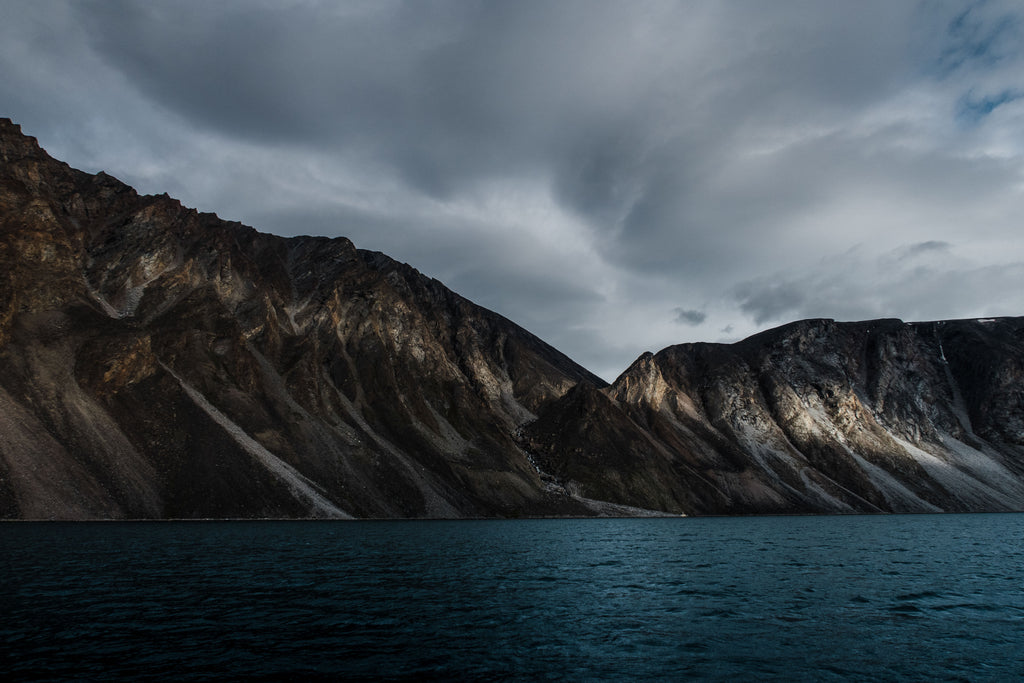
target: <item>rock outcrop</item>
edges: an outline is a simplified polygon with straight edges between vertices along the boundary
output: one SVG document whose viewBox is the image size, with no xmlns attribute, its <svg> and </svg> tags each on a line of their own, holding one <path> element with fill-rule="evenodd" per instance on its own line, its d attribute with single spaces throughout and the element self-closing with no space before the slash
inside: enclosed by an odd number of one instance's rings
<svg viewBox="0 0 1024 683">
<path fill-rule="evenodd" d="M 382 517 L 592 514 L 595 507 L 548 489 L 513 437 L 514 430 L 581 380 L 600 384 L 599 379 L 515 324 L 462 298 L 408 266 L 377 253 L 358 250 L 347 239 L 280 238 L 186 208 L 167 196 L 142 196 L 105 173 L 89 176 L 52 159 L 10 122 L 2 120 L 0 132 L 0 515 L 11 518 Z"/>
<path fill-rule="evenodd" d="M 642 356 L 610 386 L 513 323 L 382 254 L 358 250 L 346 238 L 276 237 L 184 207 L 167 196 L 143 196 L 106 174 L 87 175 L 51 158 L 9 121 L 0 119 L 0 518 L 464 517 L 668 513 L 700 514 L 990 510 L 1024 510 L 1024 319 L 1004 319 L 906 324 L 893 319 L 854 324 L 817 320 L 794 323 L 732 345 L 686 344 Z"/>
<path fill-rule="evenodd" d="M 1017 318 L 905 324 L 897 319 L 848 324 L 816 319 L 794 323 L 731 345 L 685 344 L 642 356 L 604 392 L 571 390 L 524 430 L 525 441 L 545 468 L 570 482 L 581 494 L 683 513 L 917 512 L 1024 510 L 1024 320 Z"/>
</svg>

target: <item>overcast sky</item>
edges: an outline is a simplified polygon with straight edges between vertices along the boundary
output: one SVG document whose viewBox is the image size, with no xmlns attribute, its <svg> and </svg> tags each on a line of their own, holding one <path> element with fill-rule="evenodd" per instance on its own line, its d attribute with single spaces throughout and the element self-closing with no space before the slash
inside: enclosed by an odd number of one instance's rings
<svg viewBox="0 0 1024 683">
<path fill-rule="evenodd" d="M 805 317 L 934 319 L 1024 314 L 1024 13 L 1019 2 L 797 1 L 741 2 L 459 1 L 75 2 L 0 0 L 0 116 L 10 116 L 56 157 L 89 172 L 104 170 L 146 193 L 167 192 L 191 206 L 280 235 L 347 235 L 358 247 L 383 251 L 519 323 L 610 381 L 642 352 L 685 341 L 733 341 L 765 328 Z"/>
</svg>

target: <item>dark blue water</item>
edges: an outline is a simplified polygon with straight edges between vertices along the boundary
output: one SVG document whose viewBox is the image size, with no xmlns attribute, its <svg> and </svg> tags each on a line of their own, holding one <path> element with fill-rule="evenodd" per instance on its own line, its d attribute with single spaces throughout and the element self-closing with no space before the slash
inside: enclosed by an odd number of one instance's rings
<svg viewBox="0 0 1024 683">
<path fill-rule="evenodd" d="M 918 516 L 425 522 L 11 523 L 0 526 L 0 670 L 17 678 L 139 679 L 324 677 L 616 680 L 700 678 L 815 680 L 1007 680 L 1024 675 L 1024 515 Z"/>
</svg>

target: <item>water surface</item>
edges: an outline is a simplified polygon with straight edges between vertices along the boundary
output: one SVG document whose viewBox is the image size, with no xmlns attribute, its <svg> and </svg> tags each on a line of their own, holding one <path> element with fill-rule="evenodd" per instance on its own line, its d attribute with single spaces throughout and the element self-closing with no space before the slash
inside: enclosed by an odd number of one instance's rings
<svg viewBox="0 0 1024 683">
<path fill-rule="evenodd" d="M 1024 514 L 895 516 L 394 522 L 11 523 L 0 525 L 0 664 L 18 678 L 134 679 L 254 677 L 352 677 L 594 680 L 701 678 L 815 680 L 1004 680 L 1024 675 Z"/>
</svg>

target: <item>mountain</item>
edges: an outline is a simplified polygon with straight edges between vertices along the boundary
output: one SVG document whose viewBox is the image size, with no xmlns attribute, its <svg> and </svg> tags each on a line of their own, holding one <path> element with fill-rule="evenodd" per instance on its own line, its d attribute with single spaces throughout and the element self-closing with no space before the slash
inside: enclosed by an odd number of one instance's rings
<svg viewBox="0 0 1024 683">
<path fill-rule="evenodd" d="M 411 267 L 338 238 L 276 237 L 184 207 L 168 196 L 143 196 L 106 174 L 87 175 L 53 159 L 9 120 L 0 119 L 0 518 L 492 517 L 613 514 L 716 514 L 1024 509 L 1024 418 L 1022 386 L 1024 320 L 1013 318 L 925 323 L 802 321 L 730 345 L 684 344 L 642 356 L 610 386 L 516 324 L 461 297 Z"/>
<path fill-rule="evenodd" d="M 1 120 L 0 135 L 0 516 L 11 518 L 384 517 L 593 514 L 603 507 L 550 491 L 513 437 L 514 430 L 581 380 L 601 384 L 601 380 L 521 328 L 382 254 L 358 250 L 346 239 L 275 237 L 186 208 L 167 196 L 142 196 L 107 174 L 88 175 L 52 159 L 8 120 Z"/>
<path fill-rule="evenodd" d="M 641 356 L 609 389 L 601 390 L 581 384 L 553 403 L 526 430 L 526 439 L 541 467 L 572 484 L 579 494 L 692 514 L 751 513 L 983 511 L 1024 510 L 1024 318 L 908 323 L 894 320 L 848 323 L 811 319 L 768 331 L 735 344 L 685 344 Z"/>
</svg>

